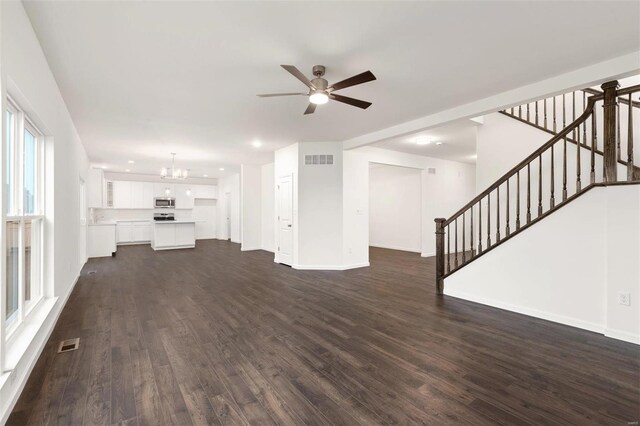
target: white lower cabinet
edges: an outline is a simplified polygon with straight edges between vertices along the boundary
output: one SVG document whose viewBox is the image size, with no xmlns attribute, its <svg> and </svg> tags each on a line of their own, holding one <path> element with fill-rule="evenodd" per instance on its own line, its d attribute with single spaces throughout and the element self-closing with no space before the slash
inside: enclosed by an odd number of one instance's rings
<svg viewBox="0 0 640 426">
<path fill-rule="evenodd" d="M 148 221 L 133 221 L 129 222 L 125 221 L 119 221 L 116 226 L 117 230 L 117 243 L 120 244 L 143 243 L 151 241 L 151 223 Z"/>
<path fill-rule="evenodd" d="M 116 252 L 116 225 L 112 223 L 110 224 L 92 224 L 88 226 L 88 248 L 87 253 L 89 258 L 111 256 Z"/>
<path fill-rule="evenodd" d="M 191 248 L 195 247 L 195 221 L 187 221 L 174 223 L 170 222 L 157 222 L 153 224 L 152 248 L 156 250 L 163 250 L 174 249 Z"/>
</svg>

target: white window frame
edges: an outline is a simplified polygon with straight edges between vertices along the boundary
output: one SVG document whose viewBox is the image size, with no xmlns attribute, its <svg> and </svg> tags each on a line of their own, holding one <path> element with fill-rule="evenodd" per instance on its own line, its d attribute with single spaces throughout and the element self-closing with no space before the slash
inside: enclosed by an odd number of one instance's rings
<svg viewBox="0 0 640 426">
<path fill-rule="evenodd" d="M 4 220 L 4 236 L 6 240 L 7 223 L 16 221 L 20 223 L 19 228 L 19 261 L 18 308 L 14 314 L 4 320 L 5 328 L 5 339 L 8 341 L 19 331 L 25 320 L 34 309 L 44 298 L 44 278 L 43 274 L 44 262 L 44 246 L 45 224 L 44 207 L 45 203 L 44 190 L 45 163 L 44 158 L 44 134 L 39 130 L 11 97 L 7 97 L 6 109 L 13 114 L 13 123 L 6 123 L 13 125 L 14 145 L 12 152 L 14 166 L 12 180 L 17 191 L 13 191 L 11 202 L 14 210 L 6 213 Z M 26 302 L 24 292 L 25 272 L 24 268 L 25 254 L 24 240 L 25 236 L 25 224 L 30 221 L 39 223 L 40 252 L 38 257 L 37 280 L 37 295 Z M 34 204 L 34 212 L 29 214 L 24 213 L 25 202 L 24 191 L 24 133 L 27 129 L 36 139 L 37 148 L 36 155 L 36 184 Z M 7 279 L 5 274 L 5 281 L 2 286 L 3 303 L 5 303 Z M 6 260 L 6 256 L 2 260 L 4 269 Z M 6 144 L 3 148 L 6 155 Z M 33 284 L 34 277 L 31 278 Z"/>
</svg>

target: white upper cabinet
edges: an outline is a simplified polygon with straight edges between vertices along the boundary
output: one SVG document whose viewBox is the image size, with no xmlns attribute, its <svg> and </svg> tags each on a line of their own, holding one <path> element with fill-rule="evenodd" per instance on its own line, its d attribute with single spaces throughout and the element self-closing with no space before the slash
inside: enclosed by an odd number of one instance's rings
<svg viewBox="0 0 640 426">
<path fill-rule="evenodd" d="M 104 174 L 102 169 L 90 168 L 88 173 L 87 184 L 87 208 L 100 208 L 104 207 Z"/>
<path fill-rule="evenodd" d="M 194 185 L 179 183 L 159 183 L 128 181 L 113 181 L 113 208 L 120 209 L 154 209 L 154 198 L 159 197 L 171 197 L 176 199 L 176 209 L 193 209 L 195 198 L 204 198 L 213 199 L 217 198 L 217 187 L 208 185 Z"/>
<path fill-rule="evenodd" d="M 113 208 L 118 209 L 125 209 L 132 208 L 132 181 L 113 181 Z"/>
</svg>

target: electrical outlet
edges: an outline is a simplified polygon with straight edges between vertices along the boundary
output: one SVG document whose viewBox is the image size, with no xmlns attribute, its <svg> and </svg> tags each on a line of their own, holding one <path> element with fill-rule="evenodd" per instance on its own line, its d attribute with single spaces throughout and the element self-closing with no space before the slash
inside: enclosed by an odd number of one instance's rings
<svg viewBox="0 0 640 426">
<path fill-rule="evenodd" d="M 631 302 L 630 297 L 630 293 L 626 292 L 619 292 L 618 297 L 618 302 L 620 305 L 629 306 L 630 306 Z"/>
</svg>

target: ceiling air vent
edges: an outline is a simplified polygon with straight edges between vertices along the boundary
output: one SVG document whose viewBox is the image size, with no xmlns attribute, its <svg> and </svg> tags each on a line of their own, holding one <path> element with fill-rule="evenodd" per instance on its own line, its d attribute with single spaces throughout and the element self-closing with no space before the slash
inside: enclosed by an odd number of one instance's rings
<svg viewBox="0 0 640 426">
<path fill-rule="evenodd" d="M 305 155 L 305 165 L 334 165 L 334 156 L 330 154 L 326 155 Z"/>
</svg>

